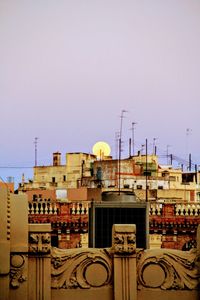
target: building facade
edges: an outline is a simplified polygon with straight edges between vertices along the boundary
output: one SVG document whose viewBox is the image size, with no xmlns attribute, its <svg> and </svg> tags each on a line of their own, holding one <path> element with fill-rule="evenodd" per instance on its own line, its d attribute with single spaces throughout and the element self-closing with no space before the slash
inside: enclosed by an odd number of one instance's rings
<svg viewBox="0 0 200 300">
<path fill-rule="evenodd" d="M 195 240 L 197 224 L 200 223 L 199 216 L 200 212 L 199 208 L 200 200 L 199 172 L 184 172 L 180 169 L 176 169 L 169 165 L 160 165 L 156 155 L 138 155 L 125 159 L 115 160 L 110 157 L 106 157 L 102 160 L 98 160 L 95 155 L 84 153 L 66 153 L 66 165 L 61 165 L 61 155 L 58 151 L 53 154 L 53 164 L 50 166 L 42 166 L 34 167 L 34 175 L 33 180 L 28 183 L 22 182 L 17 193 L 27 193 L 29 201 L 29 221 L 32 223 L 43 223 L 50 222 L 52 225 L 52 240 L 55 245 L 64 248 L 77 247 L 86 243 L 88 230 L 88 208 L 92 201 L 100 202 L 102 193 L 107 191 L 111 191 L 115 192 L 120 191 L 130 191 L 134 193 L 138 201 L 150 203 L 150 221 L 149 225 L 150 231 L 150 246 L 159 248 L 163 247 L 180 249 L 187 248 L 191 248 Z"/>
</svg>

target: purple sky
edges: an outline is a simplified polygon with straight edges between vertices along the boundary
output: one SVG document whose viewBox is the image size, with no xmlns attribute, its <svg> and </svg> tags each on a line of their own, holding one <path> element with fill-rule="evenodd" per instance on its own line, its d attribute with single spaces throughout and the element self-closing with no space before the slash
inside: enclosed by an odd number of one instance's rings
<svg viewBox="0 0 200 300">
<path fill-rule="evenodd" d="M 136 150 L 140 149 L 148 137 L 150 151 L 152 147 L 153 138 L 158 138 L 156 142 L 160 152 L 165 153 L 168 144 L 169 152 L 184 158 L 191 151 L 193 162 L 200 164 L 199 152 L 200 144 L 199 134 L 200 80 L 200 0 L 140 1 L 96 0 L 58 0 L 27 1 L 15 0 L 0 0 L 0 121 L 1 129 L 0 152 L 0 166 L 32 166 L 34 162 L 34 138 L 38 136 L 38 165 L 51 164 L 53 151 L 61 151 L 63 159 L 66 152 L 80 151 L 91 152 L 93 144 L 100 139 L 109 143 L 115 157 L 115 133 L 119 130 L 121 109 L 128 110 L 123 121 L 124 157 L 128 152 L 128 140 L 131 135 L 131 122 L 137 122 L 135 133 Z M 0 174 L 4 179 L 11 174 L 17 181 L 23 169 L 1 169 Z M 25 169 L 25 177 L 32 177 L 32 169 Z M 186 128 L 192 129 L 186 136 Z"/>
</svg>

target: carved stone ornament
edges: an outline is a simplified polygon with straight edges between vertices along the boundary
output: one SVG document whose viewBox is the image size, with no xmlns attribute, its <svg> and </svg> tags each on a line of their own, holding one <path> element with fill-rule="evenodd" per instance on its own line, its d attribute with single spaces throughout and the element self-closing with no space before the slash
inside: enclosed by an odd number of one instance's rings
<svg viewBox="0 0 200 300">
<path fill-rule="evenodd" d="M 21 283 L 27 280 L 24 269 L 25 263 L 25 257 L 26 256 L 17 254 L 18 255 L 11 255 L 11 260 L 10 277 L 10 286 L 13 288 L 19 288 L 20 284 Z"/>
<path fill-rule="evenodd" d="M 136 229 L 135 225 L 113 225 L 112 250 L 113 248 L 114 253 L 122 255 L 127 255 L 134 254 L 136 251 L 136 235 L 135 233 Z"/>
<path fill-rule="evenodd" d="M 52 282 L 51 284 L 52 288 L 62 288 L 66 289 L 81 288 L 83 289 L 96 288 L 111 284 L 112 280 L 112 263 L 111 254 L 107 250 L 103 249 L 71 249 L 65 250 L 52 247 L 52 251 L 51 266 L 52 266 L 51 273 Z"/>
<path fill-rule="evenodd" d="M 36 253 L 41 253 L 45 254 L 50 253 L 51 247 L 50 241 L 51 243 L 50 233 L 30 233 L 29 238 L 29 252 Z"/>
<path fill-rule="evenodd" d="M 172 289 L 185 290 L 191 290 L 200 288 L 200 271 L 198 267 L 198 262 L 200 258 L 199 253 L 195 248 L 190 251 L 184 251 L 168 249 L 153 249 L 151 250 L 140 251 L 137 256 L 138 289 L 147 288 L 154 288 L 166 290 Z"/>
</svg>

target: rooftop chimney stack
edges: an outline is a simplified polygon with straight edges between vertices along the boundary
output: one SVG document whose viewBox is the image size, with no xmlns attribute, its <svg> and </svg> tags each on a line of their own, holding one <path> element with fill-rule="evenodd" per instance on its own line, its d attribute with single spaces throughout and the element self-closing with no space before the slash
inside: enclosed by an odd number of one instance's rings
<svg viewBox="0 0 200 300">
<path fill-rule="evenodd" d="M 53 166 L 60 166 L 61 164 L 61 153 L 59 152 L 54 152 L 53 155 Z"/>
</svg>

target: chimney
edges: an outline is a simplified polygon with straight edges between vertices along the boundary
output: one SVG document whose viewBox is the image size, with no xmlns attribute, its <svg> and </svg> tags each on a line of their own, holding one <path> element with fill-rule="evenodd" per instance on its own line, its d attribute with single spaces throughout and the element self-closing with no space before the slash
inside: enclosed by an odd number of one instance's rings
<svg viewBox="0 0 200 300">
<path fill-rule="evenodd" d="M 53 166 L 57 166 L 61 165 L 61 153 L 59 152 L 54 152 L 53 155 Z"/>
</svg>

